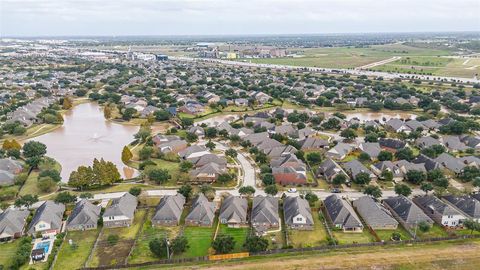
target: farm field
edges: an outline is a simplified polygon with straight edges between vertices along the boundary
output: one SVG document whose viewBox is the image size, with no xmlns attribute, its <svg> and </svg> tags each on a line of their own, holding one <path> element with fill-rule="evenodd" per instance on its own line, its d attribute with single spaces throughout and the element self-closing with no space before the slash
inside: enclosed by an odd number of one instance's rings
<svg viewBox="0 0 480 270">
<path fill-rule="evenodd" d="M 61 248 L 58 252 L 57 259 L 53 268 L 54 270 L 57 269 L 61 270 L 68 269 L 78 269 L 84 266 L 84 264 L 86 261 L 94 244 L 98 234 L 98 230 L 88 230 L 86 231 L 76 231 L 68 232 L 63 244 Z M 68 244 L 71 238 L 73 245 Z"/>
<path fill-rule="evenodd" d="M 284 65 L 301 66 L 321 67 L 330 68 L 353 68 L 376 62 L 390 58 L 394 56 L 426 56 L 449 55 L 449 51 L 413 47 L 400 44 L 389 44 L 385 45 L 377 45 L 366 48 L 340 47 L 330 48 L 295 49 L 290 51 L 298 51 L 301 56 L 292 58 L 293 57 L 262 59 L 244 59 L 247 61 L 251 61 L 255 63 L 278 64 Z"/>
</svg>

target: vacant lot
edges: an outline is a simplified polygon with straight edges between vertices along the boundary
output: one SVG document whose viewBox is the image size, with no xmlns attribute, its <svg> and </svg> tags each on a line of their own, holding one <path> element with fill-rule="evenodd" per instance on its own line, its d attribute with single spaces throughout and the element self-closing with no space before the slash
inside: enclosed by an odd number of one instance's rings
<svg viewBox="0 0 480 270">
<path fill-rule="evenodd" d="M 62 247 L 58 252 L 57 259 L 53 269 L 63 270 L 68 269 L 78 269 L 84 266 L 84 264 L 88 258 L 90 252 L 93 247 L 98 234 L 98 230 L 90 230 L 86 231 L 76 231 L 68 232 Z M 71 238 L 73 245 L 68 244 Z"/>
<path fill-rule="evenodd" d="M 103 266 L 120 264 L 124 262 L 134 244 L 134 239 L 136 235 L 142 227 L 142 223 L 146 214 L 146 210 L 142 209 L 137 211 L 135 214 L 134 222 L 131 227 L 113 228 L 104 228 L 100 236 L 100 238 L 91 261 L 88 262 L 88 266 Z M 107 237 L 111 235 L 117 235 L 119 238 L 117 243 L 110 243 Z"/>
<path fill-rule="evenodd" d="M 287 58 L 253 59 L 246 60 L 257 63 L 278 64 L 285 65 L 319 67 L 332 68 L 353 68 L 380 61 L 396 56 L 406 57 L 409 56 L 427 56 L 448 55 L 449 51 L 438 50 L 423 48 L 419 48 L 398 44 L 383 45 L 373 46 L 366 48 L 340 47 L 332 48 L 292 49 L 291 52 L 296 53 L 302 57 Z"/>
<path fill-rule="evenodd" d="M 150 210 L 146 220 L 142 227 L 142 230 L 140 235 L 136 242 L 131 255 L 128 261 L 130 263 L 139 263 L 157 260 L 159 259 L 152 254 L 149 248 L 149 243 L 152 239 L 157 238 L 164 239 L 162 238 L 168 237 L 170 240 L 176 237 L 180 229 L 180 226 L 168 227 L 152 227 L 151 219 L 154 213 L 153 209 Z M 166 259 L 166 253 L 165 256 Z"/>
<path fill-rule="evenodd" d="M 288 230 L 289 242 L 294 248 L 301 247 L 309 247 L 318 246 L 326 244 L 327 240 L 327 232 L 322 222 L 319 218 L 317 211 L 313 211 L 312 214 L 314 221 L 314 230 L 312 231 Z"/>
</svg>

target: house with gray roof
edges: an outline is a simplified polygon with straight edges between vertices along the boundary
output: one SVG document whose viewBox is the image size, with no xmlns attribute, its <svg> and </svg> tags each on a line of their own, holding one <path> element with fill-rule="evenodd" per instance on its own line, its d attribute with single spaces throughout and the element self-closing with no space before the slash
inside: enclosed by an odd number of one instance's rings
<svg viewBox="0 0 480 270">
<path fill-rule="evenodd" d="M 190 176 L 190 180 L 195 183 L 211 183 L 216 181 L 221 174 L 227 173 L 227 169 L 225 165 L 214 163 L 208 163 L 191 171 L 189 175 Z"/>
<path fill-rule="evenodd" d="M 315 150 L 324 149 L 328 147 L 329 146 L 329 142 L 326 140 L 321 139 L 312 137 L 308 137 L 310 138 L 306 138 L 303 140 L 299 141 L 302 150 Z"/>
<path fill-rule="evenodd" d="M 294 147 L 290 145 L 281 145 L 269 149 L 265 149 L 263 152 L 267 155 L 272 159 L 280 157 L 287 154 L 295 154 L 298 150 Z"/>
<path fill-rule="evenodd" d="M 369 196 L 363 196 L 354 201 L 353 200 L 353 205 L 366 224 L 374 230 L 396 229 L 398 227 L 398 223 L 386 209 L 381 205 L 376 202 Z"/>
<path fill-rule="evenodd" d="M 327 181 L 330 182 L 338 175 L 341 174 L 345 175 L 348 180 L 349 176 L 348 175 L 339 164 L 330 158 L 326 158 L 319 166 L 317 170 L 317 174 L 320 175 L 324 176 Z"/>
<path fill-rule="evenodd" d="M 255 231 L 257 235 L 262 235 L 266 233 L 270 229 L 275 228 L 279 228 L 280 224 L 280 220 L 278 212 L 278 198 L 269 196 L 257 196 L 253 198 L 253 202 L 251 216 L 251 224 Z"/>
<path fill-rule="evenodd" d="M 163 196 L 160 201 L 155 210 L 155 212 L 152 218 L 152 226 L 176 226 L 179 224 L 180 220 L 184 207 L 185 201 L 185 197 L 181 194 L 177 193 L 176 195 L 171 195 Z"/>
<path fill-rule="evenodd" d="M 362 143 L 359 145 L 359 149 L 363 152 L 368 154 L 371 158 L 376 159 L 382 150 L 378 142 L 364 142 L 366 143 Z"/>
<path fill-rule="evenodd" d="M 471 136 L 467 135 L 463 135 L 459 137 L 462 143 L 463 142 L 466 146 L 470 148 L 479 149 L 480 147 L 480 138 L 478 137 Z"/>
<path fill-rule="evenodd" d="M 363 232 L 363 225 L 359 218 L 350 204 L 345 200 L 336 194 L 332 194 L 324 200 L 324 204 L 326 212 L 329 222 L 335 227 L 341 229 L 345 232 Z"/>
<path fill-rule="evenodd" d="M 343 164 L 343 166 L 346 172 L 350 175 L 352 179 L 356 178 L 358 174 L 363 173 L 367 173 L 370 177 L 373 180 L 377 178 L 377 176 L 371 171 L 362 164 L 362 163 L 355 159 L 355 160 L 350 161 Z"/>
<path fill-rule="evenodd" d="M 435 159 L 433 159 L 447 169 L 450 170 L 456 174 L 460 174 L 466 166 L 466 164 L 465 164 L 455 157 L 447 153 L 442 153 Z"/>
<path fill-rule="evenodd" d="M 311 209 L 309 205 L 308 201 L 298 196 L 295 197 L 291 196 L 286 196 L 283 201 L 284 219 L 285 223 L 288 227 L 292 229 L 303 230 L 313 230 L 314 226 L 314 221 L 311 213 Z"/>
<path fill-rule="evenodd" d="M 252 145 L 256 145 L 263 141 L 270 138 L 268 132 L 262 132 L 260 133 L 256 133 L 247 135 L 244 139 L 245 141 L 249 141 Z"/>
<path fill-rule="evenodd" d="M 129 193 L 125 193 L 122 197 L 118 198 L 112 199 L 110 206 L 107 207 L 103 215 L 103 223 L 104 227 L 128 227 L 133 224 L 135 211 L 138 204 L 137 198 Z"/>
<path fill-rule="evenodd" d="M 382 161 L 371 165 L 370 167 L 375 174 L 376 174 L 378 178 L 381 178 L 384 171 L 388 171 L 392 172 L 394 182 L 395 181 L 399 181 L 403 179 L 404 175 L 403 173 L 398 166 L 391 161 L 386 160 L 388 161 Z"/>
<path fill-rule="evenodd" d="M 396 118 L 392 118 L 386 122 L 385 125 L 386 129 L 396 132 L 403 132 L 408 133 L 412 131 L 412 129 L 406 125 L 404 121 Z"/>
<path fill-rule="evenodd" d="M 425 130 L 426 128 L 422 123 L 416 120 L 410 120 L 405 122 L 405 125 L 413 131 L 421 130 Z"/>
<path fill-rule="evenodd" d="M 444 167 L 438 162 L 423 154 L 421 154 L 418 156 L 412 162 L 412 163 L 419 164 L 423 164 L 426 170 L 429 171 L 437 169 L 444 169 Z"/>
<path fill-rule="evenodd" d="M 430 119 L 422 121 L 419 122 L 429 130 L 438 130 L 441 126 L 437 121 Z"/>
<path fill-rule="evenodd" d="M 9 186 L 14 184 L 15 180 L 15 175 L 20 173 L 23 169 L 23 168 L 22 164 L 18 161 L 10 158 L 3 158 L 5 159 L 0 159 L 0 186 Z"/>
<path fill-rule="evenodd" d="M 201 167 L 208 164 L 213 163 L 223 166 L 227 166 L 227 161 L 225 157 L 210 153 L 199 157 L 194 157 L 187 159 L 190 162 L 196 167 Z"/>
<path fill-rule="evenodd" d="M 72 212 L 67 221 L 66 229 L 70 231 L 77 230 L 88 230 L 97 228 L 98 221 L 100 217 L 101 207 L 100 205 L 95 205 L 90 202 L 86 199 L 84 199 L 77 202 Z"/>
<path fill-rule="evenodd" d="M 383 200 L 383 204 L 404 227 L 412 229 L 416 226 L 421 222 L 425 222 L 433 225 L 433 220 L 429 217 L 415 204 L 411 200 L 404 196 L 397 196 L 395 197 L 391 197 Z"/>
<path fill-rule="evenodd" d="M 28 229 L 28 233 L 31 235 L 35 235 L 40 232 L 42 235 L 51 234 L 56 234 L 60 232 L 62 225 L 63 215 L 65 211 L 65 205 L 60 203 L 56 203 L 53 201 L 47 200 L 37 209 Z"/>
<path fill-rule="evenodd" d="M 23 236 L 26 224 L 27 218 L 30 214 L 28 210 L 21 210 L 9 208 L 2 212 L 0 210 L 0 242 L 9 241 Z"/>
<path fill-rule="evenodd" d="M 413 202 L 419 206 L 428 216 L 438 224 L 442 226 L 449 227 L 457 227 L 461 225 L 465 217 L 461 212 L 449 205 L 440 199 L 432 195 L 426 195 L 413 198 Z"/>
<path fill-rule="evenodd" d="M 439 140 L 429 136 L 424 136 L 426 137 L 421 137 L 416 140 L 415 141 L 415 145 L 421 149 L 430 147 L 434 145 L 442 145 L 442 144 Z"/>
<path fill-rule="evenodd" d="M 283 124 L 279 126 L 276 126 L 274 129 L 274 133 L 276 134 L 280 134 L 286 136 L 292 137 L 296 137 L 298 134 L 298 132 L 296 128 L 295 128 L 290 124 Z"/>
<path fill-rule="evenodd" d="M 188 132 L 196 135 L 199 137 L 201 137 L 205 135 L 205 133 L 204 129 L 200 126 L 193 126 L 188 129 Z"/>
<path fill-rule="evenodd" d="M 179 151 L 178 154 L 181 158 L 186 159 L 188 159 L 202 156 L 210 153 L 206 147 L 202 145 L 192 145 L 183 150 Z"/>
<path fill-rule="evenodd" d="M 378 142 L 380 145 L 382 149 L 392 152 L 396 152 L 398 150 L 403 148 L 407 146 L 407 144 L 405 141 L 389 138 L 379 138 Z"/>
<path fill-rule="evenodd" d="M 340 160 L 345 158 L 348 154 L 354 150 L 354 146 L 348 144 L 342 143 L 338 143 L 338 144 L 326 152 L 326 156 L 333 159 Z"/>
<path fill-rule="evenodd" d="M 265 153 L 265 152 L 269 152 L 269 150 L 276 147 L 281 147 L 285 145 L 276 140 L 268 138 L 262 141 L 257 144 L 255 144 L 255 148 L 256 146 L 257 148 Z"/>
<path fill-rule="evenodd" d="M 199 193 L 192 203 L 191 209 L 189 213 L 185 219 L 185 224 L 188 226 L 195 226 L 212 227 L 215 216 L 216 206 L 215 202 L 209 202 L 203 193 Z"/>
<path fill-rule="evenodd" d="M 466 195 L 460 196 L 452 195 L 442 196 L 443 201 L 453 207 L 461 213 L 468 219 L 472 219 L 480 223 L 480 202 L 474 198 Z"/>
<path fill-rule="evenodd" d="M 469 147 L 464 144 L 460 139 L 458 136 L 445 135 L 441 137 L 441 140 L 444 146 L 453 152 L 459 151 L 463 151 L 468 149 Z"/>
<path fill-rule="evenodd" d="M 224 199 L 220 209 L 219 220 L 222 224 L 226 224 L 230 227 L 237 228 L 242 227 L 248 225 L 247 218 L 248 203 L 246 199 L 241 197 L 231 195 Z"/>
</svg>

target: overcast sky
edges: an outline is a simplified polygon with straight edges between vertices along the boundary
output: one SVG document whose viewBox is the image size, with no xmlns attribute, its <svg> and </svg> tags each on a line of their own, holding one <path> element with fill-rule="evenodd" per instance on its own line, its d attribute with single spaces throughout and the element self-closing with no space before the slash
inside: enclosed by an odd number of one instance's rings
<svg viewBox="0 0 480 270">
<path fill-rule="evenodd" d="M 411 32 L 434 31 L 480 31 L 480 0 L 0 0 L 0 36 L 83 35 L 177 35 L 260 34 L 358 33 L 365 32 Z"/>
</svg>

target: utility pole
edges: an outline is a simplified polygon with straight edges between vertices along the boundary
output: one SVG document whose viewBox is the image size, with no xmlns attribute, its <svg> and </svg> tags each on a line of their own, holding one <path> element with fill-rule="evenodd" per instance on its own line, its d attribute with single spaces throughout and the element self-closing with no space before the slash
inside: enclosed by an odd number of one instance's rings
<svg viewBox="0 0 480 270">
<path fill-rule="evenodd" d="M 165 238 L 166 247 L 167 253 L 167 259 L 171 258 L 170 257 L 169 247 L 169 243 L 168 238 Z"/>
</svg>

